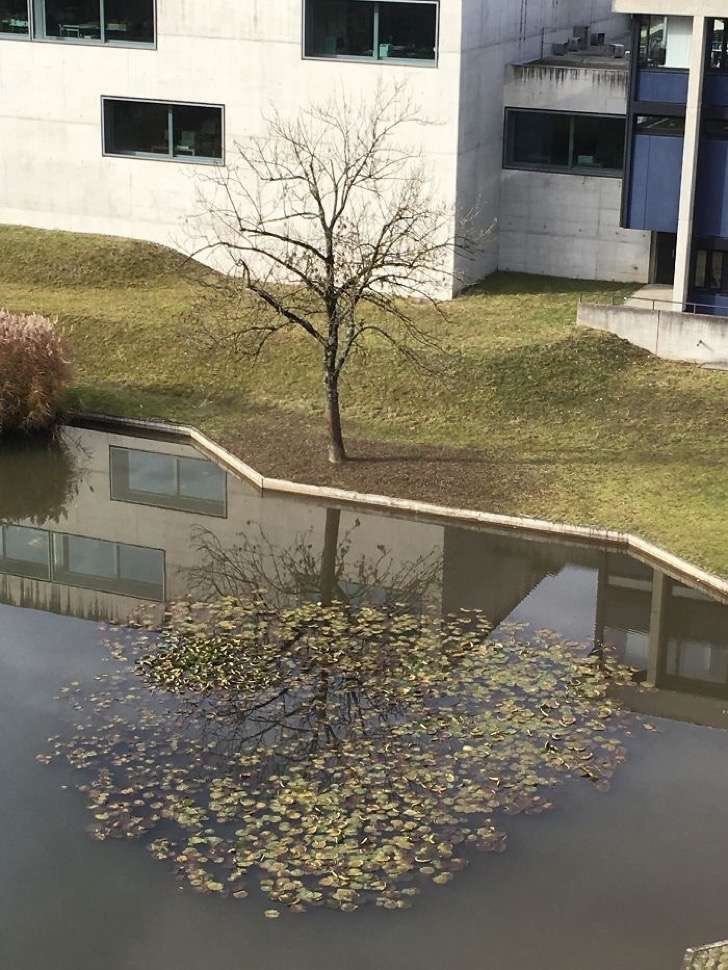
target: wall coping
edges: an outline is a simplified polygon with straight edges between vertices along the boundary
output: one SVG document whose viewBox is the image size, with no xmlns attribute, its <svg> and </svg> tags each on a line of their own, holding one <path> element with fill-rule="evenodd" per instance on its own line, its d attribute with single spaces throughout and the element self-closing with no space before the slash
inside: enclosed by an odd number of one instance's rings
<svg viewBox="0 0 728 970">
<path fill-rule="evenodd" d="M 67 423 L 72 426 L 116 432 L 144 432 L 167 435 L 192 442 L 203 452 L 251 484 L 263 495 L 274 494 L 308 498 L 350 505 L 374 511 L 397 512 L 427 519 L 493 527 L 542 537 L 551 537 L 600 545 L 616 551 L 627 552 L 679 580 L 686 580 L 710 593 L 728 601 L 728 580 L 705 570 L 636 535 L 600 527 L 580 526 L 527 517 L 505 515 L 323 486 L 317 486 L 264 476 L 193 426 L 151 420 L 117 417 L 94 413 L 79 412 L 68 415 Z"/>
</svg>

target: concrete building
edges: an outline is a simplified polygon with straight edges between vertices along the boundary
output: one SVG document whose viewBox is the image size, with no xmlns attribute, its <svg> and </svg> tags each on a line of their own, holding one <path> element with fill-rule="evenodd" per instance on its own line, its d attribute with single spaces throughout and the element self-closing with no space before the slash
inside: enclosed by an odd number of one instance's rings
<svg viewBox="0 0 728 970">
<path fill-rule="evenodd" d="M 286 115 L 326 98 L 334 88 L 368 98 L 382 82 L 406 81 L 433 126 L 413 128 L 412 137 L 424 153 L 435 190 L 456 210 L 476 210 L 487 239 L 479 259 L 452 265 L 462 285 L 500 268 L 646 282 L 649 268 L 650 232 L 622 230 L 618 222 L 628 72 L 624 58 L 611 56 L 606 43 L 629 32 L 629 18 L 612 10 L 612 0 L 276 0 L 208 0 L 0 0 L 0 222 L 119 235 L 179 246 L 184 219 L 195 209 L 195 178 L 205 167 L 231 160 L 235 143 L 263 131 L 262 111 L 273 103 Z"/>
</svg>

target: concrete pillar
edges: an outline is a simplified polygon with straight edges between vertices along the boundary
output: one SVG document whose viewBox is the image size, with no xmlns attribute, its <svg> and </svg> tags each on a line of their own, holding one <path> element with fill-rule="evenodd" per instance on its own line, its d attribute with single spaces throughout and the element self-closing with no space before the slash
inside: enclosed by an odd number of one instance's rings
<svg viewBox="0 0 728 970">
<path fill-rule="evenodd" d="M 705 57 L 707 22 L 705 16 L 694 16 L 693 20 L 685 126 L 684 143 L 676 252 L 675 279 L 673 300 L 684 308 L 687 302 L 690 285 L 691 251 L 701 120 L 701 114 L 705 68 Z"/>
<path fill-rule="evenodd" d="M 653 570 L 653 577 L 651 607 L 648 640 L 648 650 L 646 686 L 656 686 L 663 659 L 662 655 L 666 644 L 668 607 L 672 589 L 672 580 L 658 570 Z"/>
</svg>

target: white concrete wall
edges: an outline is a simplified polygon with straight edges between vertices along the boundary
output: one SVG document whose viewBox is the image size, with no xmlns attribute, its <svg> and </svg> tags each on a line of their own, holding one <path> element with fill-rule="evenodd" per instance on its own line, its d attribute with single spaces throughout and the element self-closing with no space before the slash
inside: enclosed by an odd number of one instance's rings
<svg viewBox="0 0 728 970">
<path fill-rule="evenodd" d="M 572 35 L 573 27 L 589 25 L 593 32 L 605 32 L 609 38 L 622 37 L 628 30 L 627 18 L 612 14 L 611 0 L 466 0 L 462 0 L 462 52 L 458 173 L 458 203 L 463 210 L 478 208 L 481 232 L 491 231 L 475 264 L 460 260 L 458 266 L 466 280 L 471 282 L 498 268 L 498 220 L 500 212 L 501 173 L 503 145 L 503 81 L 507 66 L 513 63 L 523 64 L 550 53 L 552 44 L 566 41 Z"/>
<path fill-rule="evenodd" d="M 502 173 L 498 241 L 500 269 L 576 278 L 644 282 L 648 279 L 650 254 L 650 233 L 620 228 L 622 179 L 505 169 Z M 626 113 L 628 73 L 624 66 L 610 66 L 608 62 L 604 68 L 586 68 L 535 64 L 508 67 L 504 92 L 505 106 L 512 107 L 622 115 Z"/>
<path fill-rule="evenodd" d="M 379 84 L 406 82 L 434 127 L 415 126 L 403 136 L 425 153 L 435 192 L 454 207 L 457 162 L 461 0 L 442 0 L 438 67 L 302 59 L 302 0 L 158 0 L 158 49 L 126 49 L 78 44 L 0 39 L 0 222 L 135 237 L 177 246 L 183 241 L 182 222 L 196 208 L 195 179 L 210 168 L 177 161 L 102 157 L 101 95 L 225 104 L 227 158 L 232 159 L 235 142 L 265 131 L 260 113 L 274 105 L 284 113 L 297 113 L 304 105 L 327 100 L 335 89 L 355 97 L 373 98 Z"/>
<path fill-rule="evenodd" d="M 507 271 L 527 272 L 581 279 L 644 282 L 649 272 L 650 234 L 619 228 L 622 180 L 577 175 L 503 170 L 501 190 L 501 213 L 499 237 L 499 269 Z"/>
<path fill-rule="evenodd" d="M 102 157 L 100 96 L 221 103 L 226 107 L 227 152 L 235 142 L 262 130 L 260 110 L 274 104 L 287 113 L 326 98 L 335 87 L 370 98 L 381 82 L 407 81 L 433 127 L 412 129 L 410 142 L 423 150 L 436 194 L 462 211 L 477 209 L 481 232 L 493 227 L 476 262 L 457 263 L 464 282 L 470 282 L 495 269 L 499 260 L 496 227 L 499 210 L 504 72 L 507 63 L 529 61 L 570 35 L 574 25 L 587 25 L 616 37 L 624 33 L 625 18 L 613 15 L 608 0 L 440 0 L 439 62 L 436 68 L 389 64 L 306 60 L 301 57 L 302 0 L 245 0 L 244 4 L 225 0 L 158 0 L 158 50 L 129 49 L 0 39 L 0 222 L 127 236 L 180 246 L 185 241 L 181 223 L 195 208 L 195 179 L 201 167 L 170 161 Z"/>
<path fill-rule="evenodd" d="M 612 333 L 664 359 L 705 364 L 728 368 L 728 322 L 724 317 L 686 313 L 674 311 L 645 309 L 627 306 L 605 306 L 593 304 L 579 304 L 577 323 L 580 325 Z"/>
</svg>

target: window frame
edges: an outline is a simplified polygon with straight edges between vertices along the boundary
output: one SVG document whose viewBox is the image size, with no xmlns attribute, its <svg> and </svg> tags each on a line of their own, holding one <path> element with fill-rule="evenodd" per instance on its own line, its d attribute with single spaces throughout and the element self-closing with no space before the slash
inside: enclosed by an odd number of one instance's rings
<svg viewBox="0 0 728 970">
<path fill-rule="evenodd" d="M 625 168 L 624 153 L 628 141 L 627 134 L 627 115 L 595 112 L 564 111 L 538 108 L 506 106 L 504 110 L 503 151 L 502 168 L 508 170 L 536 172 L 603 178 L 624 178 Z M 512 159 L 512 147 L 515 130 L 509 120 L 518 113 L 541 114 L 555 116 L 569 117 L 569 152 L 570 164 L 566 166 L 519 162 Z M 574 165 L 575 120 L 580 118 L 619 119 L 624 122 L 625 134 L 622 167 L 618 169 L 612 169 Z"/>
<path fill-rule="evenodd" d="M 128 159 L 152 160 L 168 163 L 176 163 L 190 165 L 201 165 L 224 166 L 226 154 L 226 114 L 225 105 L 205 102 L 173 101 L 161 99 L 138 98 L 130 96 L 101 95 L 101 139 L 102 157 Z M 164 105 L 168 106 L 168 130 L 169 150 L 167 154 L 148 152 L 112 152 L 106 150 L 106 115 L 105 106 L 106 102 L 125 102 Z M 199 156 L 174 155 L 174 144 L 173 111 L 174 107 L 211 108 L 221 111 L 221 158 L 214 158 Z"/>
<path fill-rule="evenodd" d="M 105 0 L 97 0 L 99 7 L 100 39 L 87 38 L 39 36 L 36 31 L 36 21 L 35 0 L 26 0 L 26 8 L 28 15 L 28 31 L 23 34 L 18 34 L 0 32 L 0 40 L 13 40 L 30 42 L 93 47 L 118 48 L 127 48 L 143 50 L 157 50 L 158 14 L 158 0 L 150 0 L 152 7 L 153 29 L 153 40 L 147 41 L 104 40 L 105 26 Z"/>
<path fill-rule="evenodd" d="M 302 12 L 301 29 L 301 60 L 317 62 L 345 62 L 363 64 L 406 66 L 431 69 L 439 67 L 440 19 L 440 0 L 364 0 L 374 6 L 373 50 L 378 49 L 377 35 L 379 18 L 377 9 L 380 4 L 397 2 L 401 3 L 416 4 L 435 7 L 435 58 L 431 60 L 412 58 L 382 58 L 378 56 L 340 55 L 315 55 L 306 53 L 308 6 L 311 0 L 303 0 L 301 7 Z"/>
</svg>

